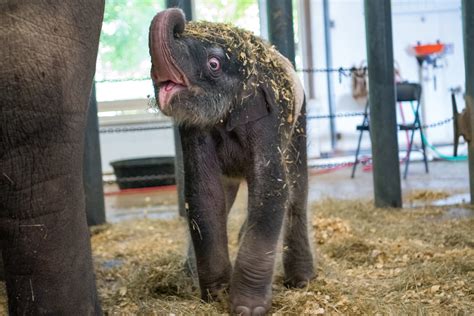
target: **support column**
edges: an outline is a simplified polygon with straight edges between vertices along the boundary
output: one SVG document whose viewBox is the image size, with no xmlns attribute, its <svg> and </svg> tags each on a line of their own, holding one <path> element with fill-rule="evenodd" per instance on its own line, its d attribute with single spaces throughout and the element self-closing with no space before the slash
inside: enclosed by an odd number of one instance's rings
<svg viewBox="0 0 474 316">
<path fill-rule="evenodd" d="M 268 26 L 269 40 L 278 50 L 281 54 L 288 58 L 293 65 L 295 65 L 295 52 L 294 33 L 293 24 L 292 5 L 292 1 L 286 0 L 273 0 L 269 1 L 267 0 L 267 10 Z"/>
<path fill-rule="evenodd" d="M 178 127 L 175 125 L 173 128 L 174 139 L 175 145 L 175 173 L 177 189 L 178 199 L 178 208 L 180 216 L 185 216 L 186 214 L 185 203 L 184 182 L 184 166 L 182 148 L 180 133 Z M 169 8 L 176 7 L 180 8 L 184 11 L 187 21 L 193 20 L 193 5 L 192 0 L 166 0 L 166 7 Z"/>
<path fill-rule="evenodd" d="M 332 53 L 331 29 L 331 25 L 329 9 L 329 0 L 323 0 L 324 24 L 325 51 L 326 59 L 326 68 L 331 69 L 333 68 Z M 335 114 L 334 96 L 333 79 L 333 73 L 327 71 L 327 82 L 328 102 L 329 114 L 331 115 L 330 122 L 330 126 L 331 146 L 332 150 L 336 150 L 337 140 L 335 121 L 335 117 L 331 117 Z"/>
<path fill-rule="evenodd" d="M 86 132 L 85 139 L 84 158 L 83 181 L 84 185 L 86 212 L 87 216 L 87 222 L 89 226 L 104 224 L 106 220 L 105 212 L 102 174 L 99 132 L 98 112 L 95 88 L 95 82 L 91 93 L 87 115 Z"/>
<path fill-rule="evenodd" d="M 167 8 L 171 8 L 176 7 L 181 9 L 184 11 L 186 18 L 187 21 L 191 21 L 193 18 L 193 1 L 191 0 L 166 0 L 166 6 Z"/>
<path fill-rule="evenodd" d="M 364 0 L 365 10 L 367 52 L 369 84 L 370 121 L 372 148 L 374 191 L 375 207 L 402 207 L 397 131 L 396 112 L 396 101 L 394 75 L 391 10 L 391 0 Z"/>
<path fill-rule="evenodd" d="M 471 204 L 474 204 L 474 127 L 474 52 L 474 2 L 471 0 L 462 0 L 462 7 L 463 29 L 464 46 L 465 74 L 466 105 L 471 116 L 467 120 L 471 127 L 470 143 L 468 141 L 469 168 L 470 190 Z"/>
<path fill-rule="evenodd" d="M 302 55 L 307 58 L 303 58 L 303 68 L 308 69 L 314 69 L 313 50 L 313 42 L 314 36 L 312 33 L 312 22 L 313 20 L 311 14 L 311 0 L 303 0 L 299 2 L 299 12 L 301 12 L 299 19 L 299 29 L 304 30 L 303 34 L 301 34 L 302 45 Z M 315 90 L 314 86 L 315 78 L 315 74 L 311 72 L 305 72 L 304 75 L 306 84 L 305 89 L 307 99 L 315 99 Z"/>
</svg>

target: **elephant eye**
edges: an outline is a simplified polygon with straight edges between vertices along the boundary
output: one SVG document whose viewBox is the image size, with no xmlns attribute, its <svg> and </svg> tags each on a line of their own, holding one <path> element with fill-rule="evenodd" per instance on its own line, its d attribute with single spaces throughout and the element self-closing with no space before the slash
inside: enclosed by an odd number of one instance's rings
<svg viewBox="0 0 474 316">
<path fill-rule="evenodd" d="M 221 65 L 219 59 L 215 57 L 210 57 L 208 61 L 208 67 L 210 70 L 215 72 L 220 70 L 221 69 Z"/>
</svg>

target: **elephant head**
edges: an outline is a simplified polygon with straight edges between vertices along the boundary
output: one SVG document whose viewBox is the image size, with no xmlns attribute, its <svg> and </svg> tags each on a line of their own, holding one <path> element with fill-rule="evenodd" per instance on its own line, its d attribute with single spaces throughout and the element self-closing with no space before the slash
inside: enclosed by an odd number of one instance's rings
<svg viewBox="0 0 474 316">
<path fill-rule="evenodd" d="M 250 32 L 223 23 L 192 22 L 186 23 L 183 12 L 178 9 L 169 9 L 156 15 L 151 24 L 149 43 L 152 64 L 151 75 L 154 84 L 156 99 L 160 110 L 166 115 L 172 116 L 178 124 L 188 124 L 202 126 L 212 126 L 220 122 L 226 122 L 228 129 L 232 129 L 236 125 L 257 119 L 272 111 L 282 112 L 283 118 L 291 123 L 303 100 L 302 88 L 290 62 L 267 43 Z"/>
</svg>

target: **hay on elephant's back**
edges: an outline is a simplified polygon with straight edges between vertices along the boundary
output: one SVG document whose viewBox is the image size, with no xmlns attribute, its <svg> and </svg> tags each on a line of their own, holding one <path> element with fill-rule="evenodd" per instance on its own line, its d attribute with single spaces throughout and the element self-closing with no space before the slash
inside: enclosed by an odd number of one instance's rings
<svg viewBox="0 0 474 316">
<path fill-rule="evenodd" d="M 187 23 L 185 30 L 182 36 L 195 38 L 223 48 L 229 60 L 231 55 L 236 57 L 242 65 L 242 71 L 245 79 L 243 83 L 246 90 L 256 89 L 259 84 L 270 84 L 271 88 L 278 100 L 283 100 L 288 103 L 290 110 L 294 105 L 294 93 L 290 75 L 286 70 L 287 68 L 283 63 L 282 57 L 273 46 L 256 36 L 250 31 L 244 30 L 229 24 L 199 21 Z M 253 77 L 257 78 L 257 82 L 247 81 Z"/>
</svg>

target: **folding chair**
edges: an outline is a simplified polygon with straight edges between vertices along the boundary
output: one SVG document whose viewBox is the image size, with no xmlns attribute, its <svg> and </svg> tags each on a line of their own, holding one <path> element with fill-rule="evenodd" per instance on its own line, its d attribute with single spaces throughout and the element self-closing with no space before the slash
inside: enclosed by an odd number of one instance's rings
<svg viewBox="0 0 474 316">
<path fill-rule="evenodd" d="M 369 107 L 369 102 L 368 98 L 366 104 L 365 109 L 363 115 L 363 119 L 362 124 L 356 126 L 356 130 L 360 131 L 359 135 L 357 148 L 355 156 L 355 160 L 353 166 L 351 176 L 351 178 L 354 178 L 357 165 L 359 161 L 358 159 L 360 151 L 361 145 L 361 143 L 363 136 L 364 131 L 368 131 L 370 136 L 369 119 L 369 111 L 368 113 Z"/>
<path fill-rule="evenodd" d="M 402 83 L 397 83 L 396 88 L 397 102 L 402 102 L 410 104 L 413 112 L 414 118 L 413 122 L 410 124 L 398 124 L 399 131 L 411 131 L 410 139 L 407 150 L 404 174 L 404 179 L 408 178 L 407 177 L 409 166 L 411 153 L 413 149 L 414 137 L 416 131 L 419 130 L 421 141 L 421 147 L 426 173 L 429 173 L 427 156 L 425 143 L 424 142 L 425 138 L 422 127 L 419 111 L 421 103 L 421 97 L 422 89 L 420 84 L 404 82 Z M 359 139 L 355 156 L 355 160 L 352 171 L 351 178 L 354 178 L 356 168 L 359 161 L 358 157 L 360 152 L 360 147 L 364 130 L 370 132 L 369 116 L 368 115 L 369 104 L 367 104 L 364 113 L 363 123 L 355 128 L 360 131 Z"/>
</svg>

